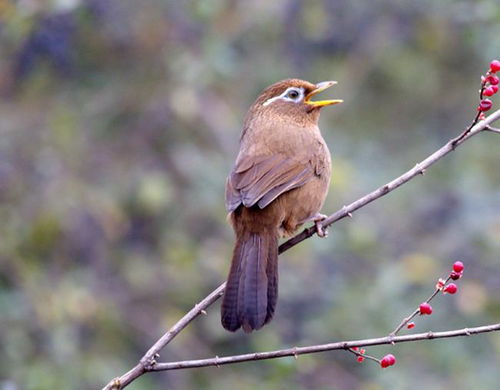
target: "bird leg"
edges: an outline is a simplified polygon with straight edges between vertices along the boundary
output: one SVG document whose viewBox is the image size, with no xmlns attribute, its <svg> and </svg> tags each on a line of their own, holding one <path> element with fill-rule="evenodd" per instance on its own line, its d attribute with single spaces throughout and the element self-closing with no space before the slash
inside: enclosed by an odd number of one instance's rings
<svg viewBox="0 0 500 390">
<path fill-rule="evenodd" d="M 322 223 L 327 217 L 328 216 L 320 213 L 317 213 L 312 219 L 315 225 L 318 237 L 325 238 L 328 236 L 328 232 L 326 227 L 323 227 Z"/>
</svg>

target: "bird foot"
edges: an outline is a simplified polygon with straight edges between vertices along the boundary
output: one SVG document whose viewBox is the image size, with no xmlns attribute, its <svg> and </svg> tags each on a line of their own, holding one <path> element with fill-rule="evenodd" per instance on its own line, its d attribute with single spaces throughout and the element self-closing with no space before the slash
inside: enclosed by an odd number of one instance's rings
<svg viewBox="0 0 500 390">
<path fill-rule="evenodd" d="M 313 221 L 315 225 L 316 229 L 317 235 L 322 238 L 326 238 L 328 235 L 328 231 L 326 227 L 323 227 L 322 222 L 323 221 L 327 218 L 327 215 L 322 214 L 318 213 L 313 217 Z"/>
</svg>

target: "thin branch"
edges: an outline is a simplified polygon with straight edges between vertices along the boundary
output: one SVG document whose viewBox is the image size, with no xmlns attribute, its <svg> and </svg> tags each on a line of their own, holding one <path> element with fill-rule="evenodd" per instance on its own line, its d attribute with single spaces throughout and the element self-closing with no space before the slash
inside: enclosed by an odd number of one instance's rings
<svg viewBox="0 0 500 390">
<path fill-rule="evenodd" d="M 360 208 L 385 195 L 417 176 L 424 174 L 427 169 L 446 155 L 453 151 L 460 145 L 475 135 L 488 128 L 488 126 L 500 118 L 500 110 L 497 110 L 485 119 L 470 127 L 455 138 L 450 140 L 442 147 L 428 157 L 400 176 L 388 183 L 339 210 L 322 221 L 322 226 L 327 227 L 336 222 L 346 217 L 352 217 L 352 213 Z M 315 234 L 316 230 L 314 226 L 304 230 L 281 245 L 279 249 L 279 253 L 283 252 Z"/>
<path fill-rule="evenodd" d="M 225 283 L 224 283 L 197 304 L 180 320 L 165 334 L 154 344 L 141 360 L 142 365 L 146 365 L 154 362 L 155 355 L 192 321 L 198 316 L 204 312 L 204 309 L 208 307 L 222 296 L 225 288 Z"/>
<path fill-rule="evenodd" d="M 136 366 L 120 377 L 114 379 L 103 388 L 103 390 L 122 389 L 138 377 L 145 373 L 151 367 L 156 364 L 156 358 L 159 357 L 158 352 L 162 349 L 180 332 L 192 321 L 198 316 L 206 311 L 204 310 L 222 296 L 225 288 L 225 283 L 221 285 L 196 305 L 185 315 L 166 333 L 151 347 Z"/>
<path fill-rule="evenodd" d="M 164 363 L 158 363 L 152 367 L 147 371 L 161 371 L 223 365 L 250 361 L 271 359 L 291 356 L 295 357 L 299 355 L 309 354 L 335 350 L 346 350 L 356 347 L 363 347 L 388 344 L 426 340 L 467 336 L 490 332 L 500 331 L 500 323 L 483 326 L 448 331 L 436 332 L 430 332 L 392 337 L 391 336 L 353 341 L 346 341 L 303 347 L 298 347 L 257 353 L 253 353 L 223 357 L 218 357 L 207 359 L 193 360 Z"/>
<path fill-rule="evenodd" d="M 500 135 L 500 129 L 498 128 L 493 127 L 491 126 L 487 126 L 485 129 L 485 130 L 490 131 L 495 133 L 499 133 Z"/>
<path fill-rule="evenodd" d="M 325 228 L 346 217 L 352 217 L 353 212 L 394 190 L 419 175 L 424 174 L 429 167 L 454 150 L 464 142 L 480 132 L 488 129 L 492 123 L 500 118 L 500 109 L 491 114 L 485 119 L 477 122 L 478 116 L 468 128 L 455 138 L 450 140 L 442 147 L 428 157 L 400 176 L 339 210 L 322 221 L 322 226 Z M 203 300 L 196 305 L 150 348 L 137 365 L 128 372 L 120 377 L 114 379 L 103 388 L 103 390 L 122 389 L 138 377 L 158 366 L 156 359 L 159 352 L 182 330 L 201 313 L 222 296 L 225 288 L 225 283 L 223 283 Z M 317 228 L 313 226 L 304 230 L 281 245 L 278 250 L 280 254 L 315 234 Z"/>
</svg>

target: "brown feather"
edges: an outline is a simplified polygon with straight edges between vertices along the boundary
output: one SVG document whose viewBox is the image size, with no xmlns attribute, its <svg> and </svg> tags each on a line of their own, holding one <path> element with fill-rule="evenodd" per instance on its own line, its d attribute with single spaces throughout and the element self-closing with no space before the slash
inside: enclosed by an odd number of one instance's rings
<svg viewBox="0 0 500 390">
<path fill-rule="evenodd" d="M 223 327 L 230 331 L 235 331 L 241 327 L 247 332 L 259 329 L 270 320 L 274 312 L 278 292 L 277 287 L 278 235 L 276 229 L 269 227 L 262 229 L 258 232 L 251 231 L 242 226 L 243 231 L 238 234 L 231 267 L 221 308 L 221 319 Z"/>
</svg>

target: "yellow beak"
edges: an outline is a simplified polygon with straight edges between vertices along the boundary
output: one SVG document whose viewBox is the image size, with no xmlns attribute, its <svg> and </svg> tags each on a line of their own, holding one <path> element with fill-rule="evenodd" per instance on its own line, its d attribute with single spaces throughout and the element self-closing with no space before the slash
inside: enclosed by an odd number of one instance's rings
<svg viewBox="0 0 500 390">
<path fill-rule="evenodd" d="M 321 107 L 325 106 L 338 104 L 344 101 L 340 99 L 329 100 L 313 101 L 309 101 L 312 97 L 338 83 L 335 81 L 326 81 L 316 84 L 316 88 L 306 96 L 304 101 L 305 103 L 314 107 Z"/>
</svg>

